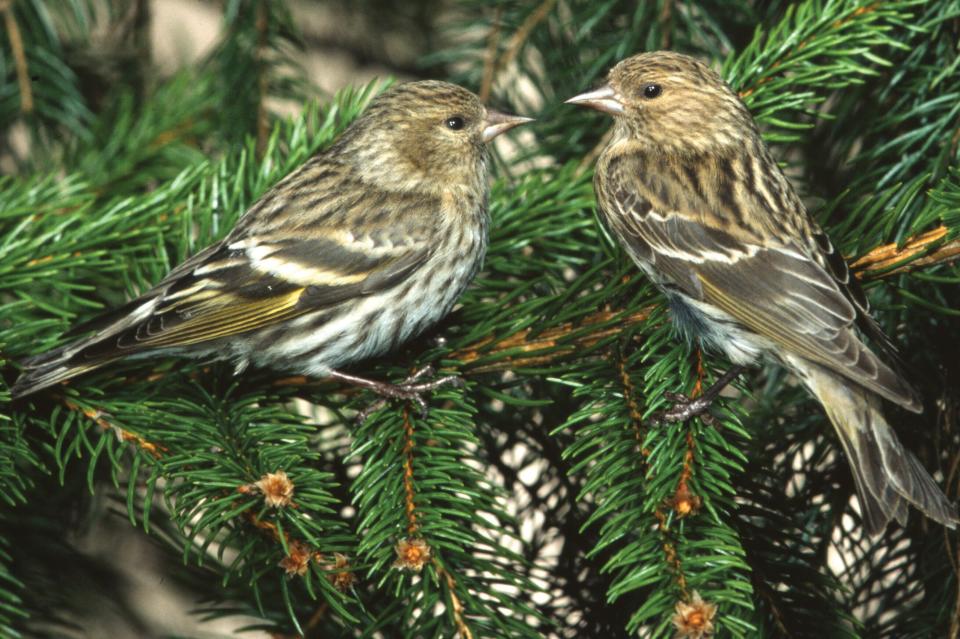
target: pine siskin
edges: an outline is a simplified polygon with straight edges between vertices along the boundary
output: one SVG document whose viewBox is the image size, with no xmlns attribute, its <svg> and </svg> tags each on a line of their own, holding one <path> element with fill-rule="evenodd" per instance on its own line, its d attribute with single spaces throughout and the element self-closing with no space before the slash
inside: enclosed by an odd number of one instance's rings
<svg viewBox="0 0 960 639">
<path fill-rule="evenodd" d="M 337 369 L 358 360 L 384 353 L 423 331 L 447 314 L 480 267 L 487 247 L 488 195 L 485 143 L 513 127 L 531 120 L 487 110 L 473 93 L 455 85 L 433 80 L 398 85 L 379 95 L 333 145 L 287 176 L 250 207 L 227 237 L 179 265 L 154 288 L 121 307 L 72 330 L 71 335 L 95 330 L 94 334 L 28 360 L 11 393 L 17 398 L 125 357 L 180 355 L 231 359 L 240 371 L 249 364 L 309 375 L 327 375 L 371 388 L 387 396 L 421 400 L 418 394 L 435 386 L 412 379 L 398 386 L 340 373 Z"/>
<path fill-rule="evenodd" d="M 904 525 L 910 503 L 929 517 L 951 528 L 958 522 L 957 512 L 916 458 L 902 446 L 881 411 L 881 397 L 918 413 L 922 410 L 919 397 L 909 384 L 862 343 L 859 330 L 895 358 L 894 346 L 868 314 L 867 301 L 843 259 L 811 217 L 764 144 L 754 120 L 738 96 L 707 66 L 689 57 L 668 51 L 640 54 L 619 63 L 609 73 L 607 86 L 567 100 L 614 116 L 613 135 L 598 160 L 594 185 L 603 219 L 639 267 L 663 290 L 671 306 L 674 321 L 682 332 L 721 352 L 738 366 L 705 394 L 707 400 L 678 405 L 666 417 L 676 420 L 701 412 L 742 366 L 769 355 L 795 373 L 822 404 L 835 427 L 852 468 L 867 532 L 878 535 L 892 518 Z"/>
</svg>

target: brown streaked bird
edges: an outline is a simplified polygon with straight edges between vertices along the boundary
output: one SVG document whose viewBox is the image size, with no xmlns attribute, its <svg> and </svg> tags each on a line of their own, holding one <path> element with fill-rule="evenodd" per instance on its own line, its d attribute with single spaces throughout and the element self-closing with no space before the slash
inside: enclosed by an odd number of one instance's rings
<svg viewBox="0 0 960 639">
<path fill-rule="evenodd" d="M 808 212 L 769 152 L 748 109 L 718 74 L 692 57 L 670 52 L 651 52 L 628 58 L 611 69 L 606 86 L 567 100 L 614 116 L 613 135 L 598 160 L 594 185 L 602 218 L 635 262 L 667 296 L 675 323 L 683 334 L 725 354 L 736 366 L 699 399 L 681 401 L 664 416 L 674 422 L 703 412 L 722 387 L 746 366 L 765 356 L 777 360 L 797 375 L 822 405 L 836 429 L 851 466 L 867 532 L 881 533 L 892 518 L 904 525 L 910 504 L 938 523 L 954 528 L 958 513 L 914 455 L 904 448 L 883 415 L 882 398 L 915 412 L 922 411 L 919 396 L 905 379 L 867 347 L 861 337 L 866 334 L 894 362 L 895 348 L 869 314 L 867 300 L 843 259 Z"/>
<path fill-rule="evenodd" d="M 355 361 L 384 353 L 425 330 L 446 315 L 481 266 L 487 245 L 488 199 L 486 144 L 502 133 L 531 119 L 489 111 L 472 92 L 446 82 L 424 81 L 397 85 L 377 96 L 330 148 L 317 154 L 258 199 L 225 238 L 182 263 L 152 289 L 127 304 L 73 329 L 68 335 L 93 334 L 23 362 L 24 370 L 11 391 L 18 398 L 122 358 L 167 355 L 214 357 L 233 361 L 239 371 L 251 364 L 292 373 L 333 377 L 370 388 L 384 395 L 423 402 L 419 394 L 450 378 L 425 382 L 412 379 L 396 386 L 343 373 L 337 370 Z"/>
</svg>

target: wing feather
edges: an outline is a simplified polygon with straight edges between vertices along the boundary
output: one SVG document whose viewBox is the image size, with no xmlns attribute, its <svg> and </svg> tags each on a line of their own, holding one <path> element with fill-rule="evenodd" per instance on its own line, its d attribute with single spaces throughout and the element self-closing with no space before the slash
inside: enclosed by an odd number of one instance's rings
<svg viewBox="0 0 960 639">
<path fill-rule="evenodd" d="M 913 389 L 862 342 L 855 329 L 867 323 L 876 326 L 866 313 L 866 302 L 859 290 L 849 290 L 849 273 L 830 266 L 837 258 L 818 254 L 817 247 L 785 232 L 777 234 L 763 233 L 761 229 L 731 224 L 729 212 L 723 210 L 721 201 L 707 197 L 675 198 L 673 208 L 661 209 L 662 197 L 658 191 L 647 189 L 636 162 L 625 159 L 610 164 L 599 190 L 616 194 L 604 200 L 605 218 L 616 230 L 635 259 L 646 259 L 666 280 L 666 284 L 677 287 L 685 295 L 720 309 L 751 331 L 797 355 L 823 365 L 881 395 L 914 411 L 921 407 Z M 740 195 L 739 209 L 763 216 L 762 203 Z M 616 197 L 629 192 L 631 197 Z"/>
<path fill-rule="evenodd" d="M 441 203 L 424 201 L 423 196 L 405 198 L 391 193 L 389 198 L 365 185 L 347 184 L 353 178 L 328 167 L 319 176 L 330 182 L 305 190 L 277 194 L 286 181 L 262 200 L 274 203 L 272 210 L 284 211 L 276 202 L 286 200 L 285 213 L 299 219 L 297 236 L 291 237 L 288 228 L 274 220 L 252 219 L 256 204 L 228 237 L 178 266 L 155 287 L 119 310 L 88 322 L 85 328 L 98 330 L 95 336 L 61 349 L 59 356 L 81 355 L 84 360 L 107 359 L 143 350 L 190 346 L 253 331 L 396 286 L 417 271 L 432 255 L 429 216 Z M 367 228 L 355 222 L 370 213 L 370 207 L 383 207 L 387 199 L 394 205 L 390 213 L 405 222 L 402 231 L 384 227 Z M 316 192 L 326 189 L 364 194 L 358 197 L 322 199 L 328 210 L 297 211 L 308 202 L 316 207 Z M 150 303 L 150 313 L 131 322 L 131 312 Z M 302 170 L 320 170 L 307 164 Z M 318 220 L 313 227 L 303 220 Z"/>
</svg>

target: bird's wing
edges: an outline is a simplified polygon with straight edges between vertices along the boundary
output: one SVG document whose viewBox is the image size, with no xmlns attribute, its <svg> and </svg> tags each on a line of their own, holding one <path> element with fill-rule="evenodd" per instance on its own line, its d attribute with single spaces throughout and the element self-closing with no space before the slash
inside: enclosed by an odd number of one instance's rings
<svg viewBox="0 0 960 639">
<path fill-rule="evenodd" d="M 751 331 L 767 339 L 794 354 L 823 365 L 881 395 L 912 410 L 919 410 L 919 400 L 906 382 L 867 348 L 854 330 L 863 313 L 842 280 L 827 266 L 827 257 L 815 254 L 803 239 L 768 234 L 728 223 L 735 215 L 722 209 L 724 199 L 705 196 L 674 199 L 674 208 L 657 209 L 663 198 L 638 177 L 637 167 L 628 161 L 610 164 L 602 186 L 604 215 L 636 257 L 646 260 L 688 296 L 721 309 Z M 738 190 L 739 208 L 763 205 L 749 200 Z M 749 211 L 756 215 L 768 215 L 768 211 Z"/>
<path fill-rule="evenodd" d="M 324 184 L 323 176 L 313 182 L 315 187 L 283 193 L 284 181 L 251 209 L 263 212 L 266 205 L 286 218 L 246 215 L 231 235 L 173 270 L 158 286 L 114 312 L 86 324 L 101 331 L 83 346 L 85 358 L 114 357 L 138 350 L 187 346 L 240 334 L 288 320 L 308 312 L 386 290 L 402 282 L 427 261 L 431 254 L 429 215 L 441 205 L 423 197 L 388 197 L 374 189 L 349 182 L 349 177 L 341 174 L 335 184 Z M 384 218 L 404 221 L 403 229 L 363 221 Z M 338 198 L 337 188 L 351 195 Z"/>
<path fill-rule="evenodd" d="M 115 345 L 120 348 L 185 346 L 246 332 L 284 321 L 308 312 L 382 291 L 402 281 L 428 259 L 429 251 L 424 242 L 394 246 L 373 257 L 361 253 L 364 244 L 351 237 L 351 244 L 339 244 L 324 240 L 298 240 L 294 245 L 283 242 L 272 243 L 266 238 L 251 237 L 249 248 L 231 248 L 227 245 L 189 273 L 171 284 L 151 308 L 149 318 L 121 336 Z"/>
</svg>

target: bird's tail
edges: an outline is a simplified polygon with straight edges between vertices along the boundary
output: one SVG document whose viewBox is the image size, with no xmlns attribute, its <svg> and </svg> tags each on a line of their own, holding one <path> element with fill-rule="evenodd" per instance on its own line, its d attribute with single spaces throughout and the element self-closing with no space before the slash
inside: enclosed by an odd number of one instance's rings
<svg viewBox="0 0 960 639">
<path fill-rule="evenodd" d="M 118 348 L 119 340 L 124 334 L 136 329 L 143 321 L 149 318 L 157 303 L 157 299 L 153 297 L 148 299 L 140 298 L 102 314 L 69 330 L 63 337 L 73 337 L 90 333 L 87 337 L 81 338 L 54 349 L 22 361 L 23 371 L 10 390 L 14 399 L 27 395 L 66 380 L 102 367 L 123 357 L 127 357 L 143 349 L 129 348 L 122 350 Z"/>
<path fill-rule="evenodd" d="M 23 371 L 10 390 L 13 399 L 25 396 L 45 388 L 87 372 L 97 369 L 111 362 L 115 358 L 107 358 L 85 359 L 65 348 L 63 348 L 23 362 Z"/>
<path fill-rule="evenodd" d="M 869 535 L 880 534 L 892 518 L 902 525 L 906 524 L 909 504 L 930 518 L 952 529 L 958 522 L 957 509 L 947 498 L 916 457 L 902 445 L 883 415 L 880 398 L 834 373 L 814 364 L 794 359 L 789 362 L 822 405 L 835 428 L 848 458 L 859 497 L 865 527 Z"/>
</svg>

